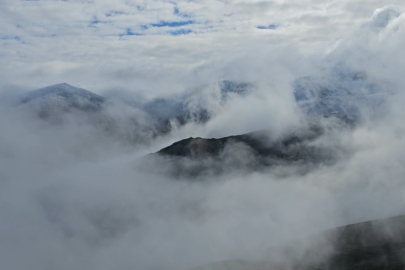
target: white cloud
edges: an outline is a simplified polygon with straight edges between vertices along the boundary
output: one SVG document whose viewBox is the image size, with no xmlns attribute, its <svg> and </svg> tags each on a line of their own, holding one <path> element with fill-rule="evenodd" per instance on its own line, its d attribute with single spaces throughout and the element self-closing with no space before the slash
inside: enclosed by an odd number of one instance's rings
<svg viewBox="0 0 405 270">
<path fill-rule="evenodd" d="M 217 70 L 216 62 L 231 63 L 241 55 L 245 55 L 255 45 L 255 54 L 271 54 L 271 50 L 281 46 L 288 53 L 290 46 L 298 47 L 304 52 L 322 55 L 326 48 L 355 29 L 370 18 L 375 10 L 385 5 L 388 1 L 332 1 L 326 3 L 322 1 L 216 1 L 212 0 L 198 1 L 46 1 L 15 1 L 3 0 L 1 6 L 0 57 L 5 64 L 1 66 L 2 86 L 11 85 L 35 88 L 63 81 L 95 91 L 100 91 L 116 87 L 139 91 L 143 89 L 155 94 L 170 91 L 180 91 L 195 81 L 199 83 L 209 78 L 200 78 L 198 71 L 202 67 L 215 71 L 220 79 L 227 75 L 225 70 Z M 67 62 L 76 67 L 56 75 L 45 68 L 55 62 Z M 151 26 L 163 22 L 190 22 L 185 25 L 173 27 L 167 25 L 163 27 Z M 264 25 L 277 25 L 277 29 L 257 29 Z M 251 62 L 247 56 L 240 65 L 256 65 Z M 169 32 L 181 34 L 177 36 L 171 36 Z M 398 4 L 402 1 L 389 1 Z M 262 77 L 266 74 L 263 70 Z"/>
</svg>

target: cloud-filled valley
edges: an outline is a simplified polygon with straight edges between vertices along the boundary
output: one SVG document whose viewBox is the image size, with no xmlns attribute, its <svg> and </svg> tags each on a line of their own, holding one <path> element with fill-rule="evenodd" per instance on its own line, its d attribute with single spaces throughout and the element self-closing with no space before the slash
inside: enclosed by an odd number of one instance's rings
<svg viewBox="0 0 405 270">
<path fill-rule="evenodd" d="M 333 229 L 341 226 L 405 214 L 405 171 L 404 78 L 405 14 L 400 1 L 328 1 L 177 1 L 6 1 L 0 1 L 0 60 L 0 208 L 0 267 L 6 269 L 126 269 L 210 270 L 321 269 L 392 269 L 403 266 L 404 243 L 402 218 Z M 357 233 L 366 235 L 365 241 Z"/>
</svg>

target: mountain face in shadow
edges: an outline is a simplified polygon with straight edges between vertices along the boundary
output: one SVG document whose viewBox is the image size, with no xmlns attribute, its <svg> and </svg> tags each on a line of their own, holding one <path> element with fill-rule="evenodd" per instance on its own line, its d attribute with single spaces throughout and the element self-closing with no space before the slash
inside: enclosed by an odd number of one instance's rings
<svg viewBox="0 0 405 270">
<path fill-rule="evenodd" d="M 190 138 L 179 141 L 157 152 L 158 154 L 167 156 L 186 157 L 194 159 L 201 159 L 209 157 L 219 158 L 229 145 L 243 144 L 254 152 L 257 156 L 289 161 L 297 161 L 305 159 L 315 159 L 315 155 L 312 155 L 314 149 L 305 144 L 315 139 L 320 134 L 321 130 L 311 130 L 313 131 L 303 134 L 295 134 L 288 136 L 284 139 L 273 142 L 268 142 L 267 140 L 265 131 L 249 133 L 248 134 L 225 137 L 216 139 Z"/>
<path fill-rule="evenodd" d="M 157 152 L 153 156 L 161 159 L 168 164 L 174 167 L 177 174 L 196 175 L 202 175 L 206 173 L 221 173 L 230 170 L 259 170 L 271 167 L 280 166 L 294 166 L 301 167 L 303 172 L 319 165 L 332 164 L 336 161 L 337 151 L 321 144 L 317 142 L 324 134 L 324 129 L 314 126 L 308 129 L 295 132 L 279 138 L 272 139 L 269 131 L 259 131 L 246 134 L 215 139 L 193 138 L 184 139 L 169 146 Z"/>
<path fill-rule="evenodd" d="M 312 247 L 306 254 L 307 258 L 312 258 L 316 263 L 317 268 L 321 269 L 344 270 L 370 269 L 375 270 L 379 269 L 383 270 L 387 269 L 405 269 L 405 216 L 394 217 L 349 225 L 330 230 L 316 237 L 316 245 Z M 329 249 L 329 255 L 320 260 L 316 258 L 320 250 Z"/>
</svg>

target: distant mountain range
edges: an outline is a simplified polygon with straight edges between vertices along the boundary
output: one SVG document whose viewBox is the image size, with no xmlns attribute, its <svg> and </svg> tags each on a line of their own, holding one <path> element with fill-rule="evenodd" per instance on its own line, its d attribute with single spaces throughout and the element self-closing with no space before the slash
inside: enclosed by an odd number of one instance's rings
<svg viewBox="0 0 405 270">
<path fill-rule="evenodd" d="M 180 96 L 169 98 L 158 98 L 145 102 L 131 103 L 119 98 L 107 98 L 93 93 L 87 90 L 75 87 L 65 83 L 53 85 L 26 93 L 20 97 L 20 105 L 32 110 L 42 118 L 54 120 L 62 120 L 64 116 L 70 113 L 80 113 L 82 118 L 89 114 L 94 118 L 97 113 L 98 122 L 110 117 L 109 121 L 113 121 L 110 116 L 107 116 L 113 107 L 122 109 L 126 107 L 126 111 L 131 111 L 132 115 L 119 114 L 120 119 L 127 117 L 135 120 L 128 124 L 136 125 L 137 121 L 133 118 L 144 118 L 148 124 L 139 128 L 139 122 L 137 128 L 148 129 L 155 135 L 164 134 L 170 131 L 174 125 L 181 126 L 191 122 L 202 124 L 210 120 L 217 112 L 221 108 L 232 98 L 243 97 L 247 95 L 253 91 L 253 85 L 248 83 L 239 83 L 225 80 L 212 84 L 203 86 L 196 90 L 192 91 Z"/>
<path fill-rule="evenodd" d="M 317 124 L 312 124 L 308 130 L 300 130 L 287 134 L 276 140 L 269 138 L 268 132 L 264 131 L 215 139 L 193 138 L 184 139 L 155 153 L 164 157 L 178 168 L 178 172 L 184 172 L 188 174 L 196 174 L 206 171 L 216 171 L 220 172 L 226 168 L 256 169 L 280 165 L 303 165 L 306 169 L 323 164 L 333 164 L 339 155 L 346 151 L 339 147 L 333 149 L 320 142 L 325 134 L 323 127 Z M 341 72 L 334 70 L 321 76 L 310 76 L 297 79 L 293 84 L 293 93 L 297 104 L 309 119 L 330 118 L 340 120 L 341 127 L 347 126 L 352 127 L 360 123 L 364 114 L 368 116 L 381 112 L 390 93 L 389 91 L 370 81 L 365 73 L 357 72 Z M 184 162 L 184 159 L 192 159 L 188 162 Z"/>
<path fill-rule="evenodd" d="M 149 123 L 154 126 L 155 132 L 160 133 L 168 133 L 174 125 L 180 126 L 190 122 L 203 124 L 215 117 L 227 102 L 231 102 L 233 98 L 243 98 L 253 93 L 257 90 L 253 84 L 249 83 L 225 80 L 205 85 L 195 90 L 179 96 L 166 98 L 157 98 L 149 101 L 129 103 L 122 99 L 103 97 L 86 90 L 63 83 L 32 91 L 22 96 L 20 102 L 26 106 L 34 107 L 41 117 L 56 115 L 72 111 L 91 112 L 96 112 L 113 104 L 123 107 L 131 107 L 140 111 L 149 118 Z M 325 72 L 321 75 L 302 77 L 293 82 L 293 94 L 297 104 L 308 117 L 319 117 L 326 118 L 333 117 L 350 124 L 354 124 L 360 120 L 364 114 L 372 114 L 376 112 L 376 108 L 381 108 L 390 92 L 368 78 L 366 74 L 361 72 L 344 72 L 340 69 L 336 69 L 329 72 Z"/>
<path fill-rule="evenodd" d="M 20 106 L 34 110 L 41 118 L 62 121 L 66 115 L 79 114 L 81 119 L 87 119 L 97 127 L 131 142 L 143 141 L 170 132 L 173 127 L 179 127 L 188 123 L 205 124 L 221 112 L 227 102 L 232 102 L 234 98 L 243 99 L 257 90 L 253 84 L 226 80 L 203 86 L 198 89 L 176 97 L 154 99 L 149 101 L 131 103 L 121 99 L 104 97 L 83 89 L 66 84 L 58 84 L 29 92 L 20 98 Z M 249 155 L 244 158 L 245 166 L 254 166 L 251 164 L 271 165 L 288 163 L 295 164 L 307 162 L 316 164 L 333 160 L 331 151 L 314 146 L 314 142 L 321 134 L 320 129 L 311 127 L 309 131 L 297 134 L 290 134 L 278 141 L 267 141 L 261 132 L 215 139 L 190 138 L 176 143 L 159 151 L 158 155 L 167 157 L 201 159 L 211 158 L 219 162 L 229 161 L 231 156 L 236 163 L 238 154 Z M 293 94 L 298 106 L 308 118 L 332 118 L 340 120 L 344 124 L 355 125 L 360 122 L 364 113 L 371 114 L 382 109 L 390 92 L 370 80 L 365 73 L 357 72 L 344 72 L 333 70 L 322 75 L 303 77 L 293 81 Z M 231 150 L 239 149 L 236 155 Z"/>
</svg>

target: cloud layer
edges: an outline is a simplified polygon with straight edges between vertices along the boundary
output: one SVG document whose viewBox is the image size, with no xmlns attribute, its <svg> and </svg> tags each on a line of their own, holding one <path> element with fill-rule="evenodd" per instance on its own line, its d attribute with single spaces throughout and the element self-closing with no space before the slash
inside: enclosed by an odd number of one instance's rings
<svg viewBox="0 0 405 270">
<path fill-rule="evenodd" d="M 236 79 L 251 80 L 269 76 L 273 80 L 275 70 L 285 67 L 294 67 L 296 62 L 312 62 L 318 57 L 322 57 L 329 47 L 368 20 L 376 9 L 385 6 L 389 1 L 330 1 L 326 3 L 318 1 L 198 1 L 44 1 L 19 1 L 3 0 L 0 4 L 1 9 L 0 56 L 3 63 L 1 73 L 2 86 L 13 86 L 26 89 L 33 89 L 57 83 L 65 82 L 98 92 L 114 88 L 146 92 L 150 95 L 159 95 L 168 91 L 182 91 L 186 87 L 220 79 Z M 315 58 L 307 59 L 308 54 L 302 55 L 302 51 L 315 54 Z M 294 76 L 302 74 L 305 70 L 295 69 Z M 402 4 L 398 0 L 388 4 Z"/>
</svg>

